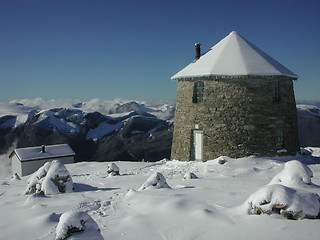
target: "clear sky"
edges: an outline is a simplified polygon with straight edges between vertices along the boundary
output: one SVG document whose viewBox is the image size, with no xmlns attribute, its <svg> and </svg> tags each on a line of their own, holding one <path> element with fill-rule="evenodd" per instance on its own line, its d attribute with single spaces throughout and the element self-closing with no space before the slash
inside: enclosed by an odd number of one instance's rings
<svg viewBox="0 0 320 240">
<path fill-rule="evenodd" d="M 194 59 L 194 42 L 202 42 L 202 50 L 206 51 L 234 30 L 299 76 L 294 84 L 296 100 L 320 100 L 320 0 L 160 0 L 0 0 L 0 102 L 17 99 L 41 97 L 45 99 L 72 98 L 87 100 L 94 98 L 112 99 L 117 97 L 139 100 L 176 99 L 176 82 L 169 79 Z"/>
</svg>

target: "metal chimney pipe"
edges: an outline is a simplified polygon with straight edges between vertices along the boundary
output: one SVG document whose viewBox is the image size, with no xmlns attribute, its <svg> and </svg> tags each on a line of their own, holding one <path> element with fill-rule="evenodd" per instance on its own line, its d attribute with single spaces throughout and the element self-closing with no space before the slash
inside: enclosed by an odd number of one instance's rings
<svg viewBox="0 0 320 240">
<path fill-rule="evenodd" d="M 195 43 L 195 61 L 199 59 L 201 56 L 201 44 L 199 43 Z"/>
<path fill-rule="evenodd" d="M 42 145 L 41 148 L 41 152 L 44 153 L 46 152 L 45 145 Z"/>
</svg>

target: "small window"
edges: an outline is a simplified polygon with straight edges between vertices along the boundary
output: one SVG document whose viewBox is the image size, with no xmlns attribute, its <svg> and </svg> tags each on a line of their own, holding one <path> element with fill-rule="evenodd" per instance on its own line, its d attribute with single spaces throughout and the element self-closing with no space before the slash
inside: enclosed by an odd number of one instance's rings
<svg viewBox="0 0 320 240">
<path fill-rule="evenodd" d="M 274 102 L 279 102 L 280 98 L 279 97 L 279 87 L 278 80 L 273 80 L 271 81 L 272 97 Z"/>
<path fill-rule="evenodd" d="M 282 149 L 284 149 L 285 148 L 284 143 L 284 134 L 282 129 L 277 129 L 276 132 L 276 144 L 277 150 Z"/>
<path fill-rule="evenodd" d="M 201 81 L 197 82 L 195 82 L 194 86 L 193 99 L 193 103 L 199 103 L 203 102 L 204 92 L 204 83 Z"/>
</svg>

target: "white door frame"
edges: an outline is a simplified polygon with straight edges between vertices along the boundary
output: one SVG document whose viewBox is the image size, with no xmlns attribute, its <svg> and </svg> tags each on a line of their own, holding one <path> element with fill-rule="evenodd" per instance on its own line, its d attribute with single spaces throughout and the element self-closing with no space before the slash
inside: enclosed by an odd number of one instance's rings
<svg viewBox="0 0 320 240">
<path fill-rule="evenodd" d="M 201 130 L 193 130 L 193 135 L 194 153 L 194 159 L 197 161 L 202 161 L 203 159 L 203 131 Z"/>
</svg>

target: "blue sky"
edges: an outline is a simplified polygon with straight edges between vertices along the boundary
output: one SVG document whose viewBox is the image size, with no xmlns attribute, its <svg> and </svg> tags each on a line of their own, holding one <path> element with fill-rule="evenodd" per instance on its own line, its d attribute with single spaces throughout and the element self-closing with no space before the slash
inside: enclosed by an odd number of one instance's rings
<svg viewBox="0 0 320 240">
<path fill-rule="evenodd" d="M 194 56 L 194 42 L 200 42 L 204 52 L 234 30 L 298 75 L 299 79 L 294 82 L 296 100 L 320 100 L 320 1 L 316 0 L 224 0 L 59 0 L 0 0 L 0 102 L 16 99 L 41 97 L 45 99 L 72 98 L 87 100 L 94 98 L 112 99 L 117 97 L 139 100 L 176 99 L 176 83 L 169 78 L 191 62 Z"/>
</svg>

